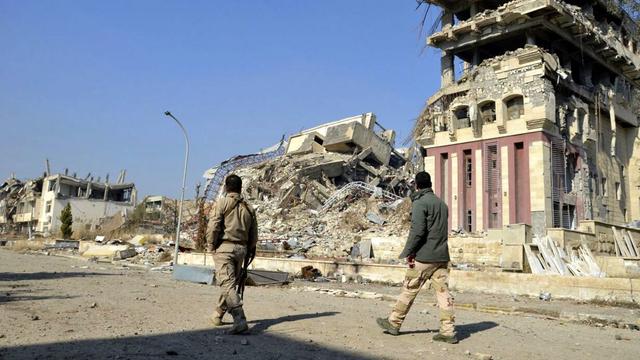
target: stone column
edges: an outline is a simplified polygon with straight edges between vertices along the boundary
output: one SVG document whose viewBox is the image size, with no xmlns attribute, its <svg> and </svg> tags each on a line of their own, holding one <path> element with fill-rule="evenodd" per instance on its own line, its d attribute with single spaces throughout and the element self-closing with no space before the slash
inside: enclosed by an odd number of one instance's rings
<svg viewBox="0 0 640 360">
<path fill-rule="evenodd" d="M 454 13 L 448 10 L 444 10 L 441 19 L 441 24 L 442 28 L 443 28 L 448 25 L 451 26 L 453 25 L 454 19 Z"/>
<path fill-rule="evenodd" d="M 581 79 L 584 85 L 589 86 L 593 86 L 592 78 L 593 74 L 593 63 L 589 61 L 586 61 L 582 66 L 582 79 Z"/>
<path fill-rule="evenodd" d="M 441 59 L 441 87 L 443 88 L 454 83 L 455 79 L 454 57 L 451 53 L 443 52 Z"/>
<path fill-rule="evenodd" d="M 536 41 L 535 36 L 532 32 L 528 31 L 526 33 L 526 41 L 527 45 L 536 45 Z"/>
<path fill-rule="evenodd" d="M 478 12 L 478 5 L 476 1 L 472 1 L 470 5 L 470 17 L 474 17 Z"/>
</svg>

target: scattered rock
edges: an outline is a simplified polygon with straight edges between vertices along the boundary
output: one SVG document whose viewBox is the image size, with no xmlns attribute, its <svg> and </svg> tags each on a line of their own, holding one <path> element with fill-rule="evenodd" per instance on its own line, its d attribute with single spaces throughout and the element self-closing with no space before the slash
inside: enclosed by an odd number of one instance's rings
<svg viewBox="0 0 640 360">
<path fill-rule="evenodd" d="M 32 321 L 35 321 L 40 320 L 39 316 L 37 315 L 32 315 L 31 318 Z"/>
<path fill-rule="evenodd" d="M 624 337 L 622 335 L 616 334 L 615 337 L 616 340 L 631 340 L 630 338 Z"/>
<path fill-rule="evenodd" d="M 166 354 L 170 356 L 177 356 L 178 354 L 177 352 L 172 350 L 168 350 L 167 352 L 166 350 Z"/>
<path fill-rule="evenodd" d="M 0 334 L 0 339 L 5 338 L 5 335 L 4 334 Z"/>
<path fill-rule="evenodd" d="M 245 338 L 244 337 L 241 341 L 241 345 L 248 345 L 249 343 L 247 339 Z"/>
<path fill-rule="evenodd" d="M 472 355 L 471 354 L 471 351 L 467 350 L 466 350 L 464 354 L 468 356 Z"/>
<path fill-rule="evenodd" d="M 90 307 L 91 308 L 96 308 L 97 306 L 97 302 L 96 304 L 95 302 L 91 304 Z"/>
<path fill-rule="evenodd" d="M 491 360 L 493 359 L 492 355 L 488 354 L 479 353 L 475 353 L 474 356 L 475 359 L 480 360 Z"/>
</svg>

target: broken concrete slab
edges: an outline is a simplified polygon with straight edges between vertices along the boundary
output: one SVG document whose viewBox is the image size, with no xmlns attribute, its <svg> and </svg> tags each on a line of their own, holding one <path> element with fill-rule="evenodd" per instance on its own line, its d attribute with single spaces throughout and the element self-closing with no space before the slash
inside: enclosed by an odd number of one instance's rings
<svg viewBox="0 0 640 360">
<path fill-rule="evenodd" d="M 118 252 L 130 250 L 130 246 L 126 245 L 92 245 L 85 251 L 82 254 L 83 257 L 106 257 L 111 258 L 115 257 Z M 135 249 L 131 249 L 134 253 L 135 253 Z"/>
</svg>

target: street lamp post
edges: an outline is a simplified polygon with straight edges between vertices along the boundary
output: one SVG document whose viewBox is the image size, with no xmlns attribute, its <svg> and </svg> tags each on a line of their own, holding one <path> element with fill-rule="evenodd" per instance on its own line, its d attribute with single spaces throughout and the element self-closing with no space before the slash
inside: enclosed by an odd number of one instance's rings
<svg viewBox="0 0 640 360">
<path fill-rule="evenodd" d="M 180 232 L 181 222 L 186 180 L 187 170 L 189 155 L 189 141 L 187 133 L 185 128 L 177 118 L 172 115 L 170 111 L 166 111 L 164 114 L 174 120 L 182 130 L 185 140 L 186 149 L 185 150 L 185 156 L 183 173 L 181 193 L 176 230 L 175 247 L 173 263 L 175 268 L 178 264 L 179 241 L 180 237 Z"/>
</svg>

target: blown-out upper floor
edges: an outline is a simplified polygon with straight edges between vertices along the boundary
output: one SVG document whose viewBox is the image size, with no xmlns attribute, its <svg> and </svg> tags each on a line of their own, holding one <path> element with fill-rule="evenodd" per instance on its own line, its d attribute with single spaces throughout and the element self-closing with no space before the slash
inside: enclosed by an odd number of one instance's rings
<svg viewBox="0 0 640 360">
<path fill-rule="evenodd" d="M 607 71 L 594 64 L 573 68 L 563 62 L 559 56 L 534 45 L 528 45 L 523 48 L 486 60 L 477 66 L 469 69 L 456 81 L 442 88 L 430 98 L 418 122 L 417 142 L 425 147 L 438 146 L 469 141 L 480 138 L 487 139 L 542 130 L 555 135 L 567 134 L 568 138 L 578 143 L 584 143 L 597 137 L 598 123 L 601 114 L 614 120 L 610 126 L 638 127 L 639 93 L 626 78 Z"/>
</svg>

